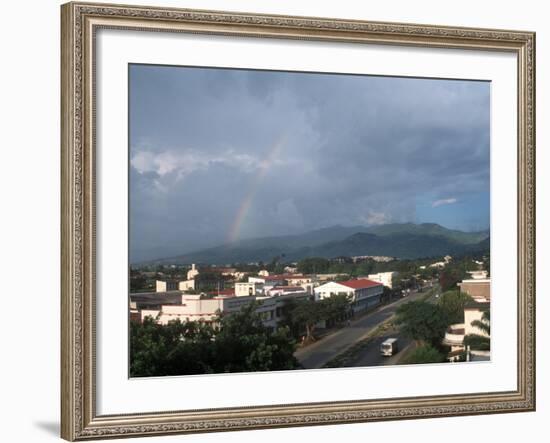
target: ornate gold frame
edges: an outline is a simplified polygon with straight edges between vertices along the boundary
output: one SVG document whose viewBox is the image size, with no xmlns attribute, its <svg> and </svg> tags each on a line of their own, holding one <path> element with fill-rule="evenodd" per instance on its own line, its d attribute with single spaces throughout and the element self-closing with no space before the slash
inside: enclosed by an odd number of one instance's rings
<svg viewBox="0 0 550 443">
<path fill-rule="evenodd" d="M 313 18 L 98 4 L 68 3 L 61 7 L 62 27 L 62 113 L 61 117 L 62 161 L 62 217 L 61 390 L 61 436 L 69 441 L 113 437 L 184 433 L 343 423 L 535 410 L 535 33 L 527 32 Z M 315 40 L 506 51 L 517 54 L 518 61 L 518 373 L 517 391 L 425 397 L 252 407 L 106 416 L 98 416 L 95 411 L 94 330 L 95 264 L 94 79 L 94 32 L 105 27 L 122 29 L 213 34 Z"/>
</svg>

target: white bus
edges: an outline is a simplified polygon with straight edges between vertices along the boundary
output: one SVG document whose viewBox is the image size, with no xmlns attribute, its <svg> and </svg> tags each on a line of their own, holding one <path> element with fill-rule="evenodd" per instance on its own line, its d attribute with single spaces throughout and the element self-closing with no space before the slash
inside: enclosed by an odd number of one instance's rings
<svg viewBox="0 0 550 443">
<path fill-rule="evenodd" d="M 380 345 L 380 349 L 381 355 L 386 356 L 391 356 L 398 352 L 398 339 L 396 338 L 388 338 Z"/>
</svg>

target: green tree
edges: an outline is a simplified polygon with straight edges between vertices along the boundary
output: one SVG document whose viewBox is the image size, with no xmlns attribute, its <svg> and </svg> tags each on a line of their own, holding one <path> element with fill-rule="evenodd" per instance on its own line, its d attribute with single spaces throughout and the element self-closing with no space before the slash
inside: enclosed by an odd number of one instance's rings
<svg viewBox="0 0 550 443">
<path fill-rule="evenodd" d="M 283 304 L 282 309 L 281 316 L 279 320 L 279 327 L 286 327 L 294 338 L 297 339 L 302 335 L 304 328 L 302 324 L 298 323 L 296 318 L 293 314 L 294 310 L 300 302 L 300 300 L 293 299 L 289 299 Z"/>
<path fill-rule="evenodd" d="M 322 319 L 333 324 L 341 321 L 345 319 L 349 316 L 351 307 L 351 298 L 347 294 L 344 293 L 340 294 L 335 294 L 329 297 L 315 303 L 321 304 Z"/>
<path fill-rule="evenodd" d="M 146 317 L 142 324 L 131 322 L 130 327 L 130 374 L 135 377 L 148 376 L 191 374 L 211 372 L 207 363 L 210 359 L 209 353 L 211 350 L 209 346 L 214 334 L 212 327 L 204 323 L 196 322 L 189 322 L 183 323 L 178 320 L 165 325 L 158 324 L 152 317 Z"/>
<path fill-rule="evenodd" d="M 396 324 L 400 325 L 400 329 L 403 334 L 419 342 L 423 342 L 431 345 L 437 348 L 441 346 L 441 341 L 444 335 L 448 325 L 446 316 L 441 307 L 437 305 L 423 301 L 409 302 L 399 306 L 396 311 Z"/>
<path fill-rule="evenodd" d="M 460 269 L 455 267 L 448 266 L 444 269 L 440 271 L 439 282 L 441 287 L 443 291 L 446 291 L 456 289 L 457 283 L 461 281 L 466 277 L 466 273 Z"/>
<path fill-rule="evenodd" d="M 305 274 L 326 273 L 329 268 L 330 264 L 329 260 L 324 258 L 316 257 L 306 258 L 298 262 L 297 267 L 299 272 Z"/>
<path fill-rule="evenodd" d="M 486 271 L 487 270 L 488 275 L 490 275 L 490 256 L 488 255 L 486 256 L 484 256 L 482 260 L 483 262 L 483 267 Z"/>
<path fill-rule="evenodd" d="M 374 267 L 374 261 L 369 259 L 362 262 L 357 265 L 357 275 L 368 275 L 373 273 Z"/>
<path fill-rule="evenodd" d="M 220 316 L 215 326 L 202 322 L 192 321 L 182 323 L 178 320 L 170 322 L 166 325 L 158 324 L 154 318 L 147 317 L 142 324 L 132 323 L 130 333 L 130 372 L 133 377 L 235 372 L 245 372 L 289 369 L 298 368 L 299 364 L 293 355 L 296 345 L 287 328 L 279 328 L 275 333 L 264 326 L 256 309 L 257 305 L 250 304 L 237 313 Z"/>
<path fill-rule="evenodd" d="M 490 309 L 483 312 L 481 320 L 475 320 L 471 322 L 472 326 L 476 327 L 488 335 L 474 334 L 469 334 L 465 336 L 464 341 L 464 346 L 470 346 L 470 349 L 475 350 L 490 350 Z"/>
<path fill-rule="evenodd" d="M 305 329 L 305 342 L 310 342 L 315 340 L 314 333 L 317 322 L 318 323 L 322 320 L 326 319 L 326 306 L 322 303 L 311 300 L 301 300 L 295 302 L 293 307 L 288 313 L 291 322 L 295 327 L 297 329 L 301 327 Z"/>
<path fill-rule="evenodd" d="M 490 310 L 489 309 L 485 310 L 484 310 L 482 315 L 481 320 L 475 320 L 471 322 L 472 326 L 476 327 L 488 335 L 490 335 Z"/>
<path fill-rule="evenodd" d="M 440 272 L 440 284 L 443 291 L 456 289 L 457 283 L 468 277 L 468 271 L 477 270 L 477 265 L 475 264 L 470 256 L 466 256 L 458 260 L 454 260 L 443 268 Z"/>
<path fill-rule="evenodd" d="M 132 275 L 131 273 L 130 280 L 130 291 L 133 292 L 137 292 L 142 291 L 147 289 L 147 282 L 145 278 L 141 275 L 139 273 L 136 275 Z"/>
<path fill-rule="evenodd" d="M 284 273 L 284 269 L 285 265 L 282 261 L 285 255 L 283 253 L 281 256 L 277 256 L 272 259 L 270 263 L 266 265 L 265 269 L 266 269 L 271 273 L 277 274 L 281 274 Z"/>
<path fill-rule="evenodd" d="M 435 363 L 439 363 L 447 361 L 444 354 L 434 347 L 429 345 L 424 345 L 417 348 L 405 359 L 404 364 L 416 364 Z"/>
<path fill-rule="evenodd" d="M 215 342 L 216 354 L 216 372 L 243 372 L 294 369 L 300 365 L 293 355 L 296 343 L 291 336 L 288 328 L 281 327 L 275 332 L 269 332 L 262 322 L 256 311 L 257 304 L 250 304 L 242 308 L 240 312 L 221 316 L 219 331 L 216 336 Z"/>
<path fill-rule="evenodd" d="M 401 288 L 401 279 L 398 272 L 392 276 L 392 289 L 395 290 L 400 290 Z"/>
<path fill-rule="evenodd" d="M 201 291 L 215 291 L 219 289 L 223 289 L 225 287 L 225 283 L 229 278 L 219 273 L 214 272 L 204 271 L 195 276 L 195 289 Z"/>
<path fill-rule="evenodd" d="M 464 306 L 473 299 L 470 296 L 457 290 L 452 290 L 444 293 L 440 296 L 437 302 L 446 318 L 447 325 L 455 324 L 464 322 Z"/>
<path fill-rule="evenodd" d="M 341 293 L 318 301 L 310 300 L 288 300 L 283 307 L 283 318 L 280 324 L 287 326 L 295 338 L 305 334 L 305 341 L 310 342 L 315 340 L 315 330 L 318 323 L 324 320 L 329 327 L 342 321 L 349 317 L 351 310 L 351 299 L 347 294 Z"/>
<path fill-rule="evenodd" d="M 464 346 L 469 346 L 471 350 L 475 350 L 486 351 L 490 350 L 490 341 L 489 337 L 484 336 L 476 334 L 469 334 L 464 337 Z"/>
</svg>

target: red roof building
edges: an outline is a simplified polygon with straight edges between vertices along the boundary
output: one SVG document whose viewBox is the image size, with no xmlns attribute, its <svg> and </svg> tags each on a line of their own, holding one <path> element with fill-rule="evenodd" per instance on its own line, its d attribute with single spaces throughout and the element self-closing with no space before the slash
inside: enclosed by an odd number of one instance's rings
<svg viewBox="0 0 550 443">
<path fill-rule="evenodd" d="M 354 289 L 360 289 L 373 287 L 378 286 L 383 286 L 383 284 L 382 283 L 366 279 L 356 279 L 354 280 L 350 280 L 337 282 L 337 283 L 348 287 Z"/>
</svg>

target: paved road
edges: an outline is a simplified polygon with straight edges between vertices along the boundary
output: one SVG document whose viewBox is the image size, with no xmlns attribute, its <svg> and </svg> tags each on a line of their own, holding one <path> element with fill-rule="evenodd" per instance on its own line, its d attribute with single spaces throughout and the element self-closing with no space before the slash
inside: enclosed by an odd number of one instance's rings
<svg viewBox="0 0 550 443">
<path fill-rule="evenodd" d="M 392 365 L 397 363 L 405 351 L 414 342 L 410 339 L 406 338 L 394 333 L 374 338 L 359 354 L 349 366 L 358 367 L 373 366 Z M 394 337 L 398 338 L 398 352 L 390 357 L 382 356 L 380 352 L 380 346 L 383 341 L 390 337 Z"/>
<path fill-rule="evenodd" d="M 397 331 L 388 331 L 385 335 L 375 338 L 359 352 L 353 361 L 348 363 L 351 366 L 356 367 L 394 365 L 399 361 L 406 351 L 408 347 L 414 344 L 413 340 L 403 336 Z M 392 337 L 398 338 L 398 352 L 394 355 L 390 357 L 385 357 L 380 354 L 380 344 L 388 338 L 394 338 Z M 434 303 L 438 299 L 434 296 L 440 291 L 436 291 L 427 301 Z"/>
<path fill-rule="evenodd" d="M 343 328 L 331 334 L 308 346 L 297 350 L 295 356 L 304 368 L 311 369 L 319 368 L 335 357 L 349 347 L 364 338 L 375 328 L 381 323 L 393 316 L 398 306 L 409 301 L 418 300 L 424 296 L 425 292 L 418 293 L 412 292 L 411 294 L 383 307 L 372 313 L 351 322 L 351 325 Z"/>
</svg>

